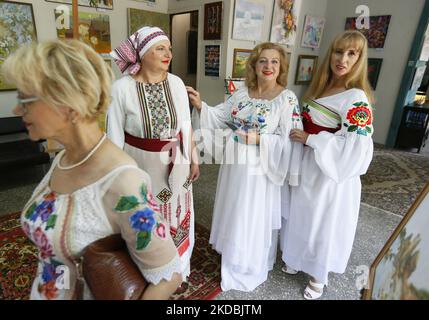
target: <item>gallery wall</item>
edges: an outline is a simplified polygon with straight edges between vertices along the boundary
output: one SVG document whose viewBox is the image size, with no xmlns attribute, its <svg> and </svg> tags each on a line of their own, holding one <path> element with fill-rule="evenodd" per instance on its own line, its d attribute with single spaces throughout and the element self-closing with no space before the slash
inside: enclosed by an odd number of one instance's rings
<svg viewBox="0 0 429 320">
<path fill-rule="evenodd" d="M 97 10 L 89 7 L 79 6 L 79 11 L 97 13 L 109 15 L 110 25 L 111 45 L 112 49 L 128 36 L 127 31 L 127 8 L 134 8 L 151 11 L 167 13 L 168 0 L 157 0 L 153 3 L 130 0 L 113 0 L 113 10 Z M 48 2 L 44 0 L 20 0 L 21 3 L 31 3 L 33 7 L 34 16 L 37 32 L 37 37 L 39 41 L 57 39 L 54 9 L 62 3 Z M 8 117 L 13 116 L 12 109 L 16 103 L 16 91 L 2 91 L 0 94 L 0 117 Z M 113 68 L 115 72 L 116 77 L 120 77 L 120 73 L 115 65 Z"/>
</svg>

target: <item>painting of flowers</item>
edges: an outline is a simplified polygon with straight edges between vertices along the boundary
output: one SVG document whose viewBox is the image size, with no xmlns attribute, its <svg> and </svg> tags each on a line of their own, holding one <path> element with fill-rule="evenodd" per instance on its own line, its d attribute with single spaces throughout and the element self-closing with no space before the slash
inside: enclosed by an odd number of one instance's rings
<svg viewBox="0 0 429 320">
<path fill-rule="evenodd" d="M 307 14 L 305 21 L 301 45 L 303 47 L 315 48 L 319 48 L 324 28 L 325 22 L 325 18 L 311 16 Z"/>
<path fill-rule="evenodd" d="M 33 12 L 32 4 L 5 1 L 1 1 L 0 4 L 0 66 L 6 60 L 8 56 L 21 46 L 25 45 L 37 40 L 36 27 Z M 15 90 L 15 88 L 7 84 L 0 78 L 0 91 L 7 90 Z"/>
<path fill-rule="evenodd" d="M 275 0 L 273 11 L 271 28 L 270 41 L 286 45 L 294 45 L 296 37 L 297 26 L 300 6 L 301 4 L 301 0 Z"/>
</svg>

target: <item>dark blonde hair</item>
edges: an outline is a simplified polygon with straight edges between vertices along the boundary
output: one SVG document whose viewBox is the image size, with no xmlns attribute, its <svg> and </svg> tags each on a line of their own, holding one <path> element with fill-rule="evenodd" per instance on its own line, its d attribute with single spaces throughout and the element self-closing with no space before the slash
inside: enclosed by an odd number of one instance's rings
<svg viewBox="0 0 429 320">
<path fill-rule="evenodd" d="M 346 89 L 357 88 L 363 90 L 371 104 L 375 102 L 373 92 L 368 80 L 368 45 L 365 37 L 360 31 L 345 31 L 337 36 L 331 44 L 323 62 L 316 72 L 315 77 L 314 77 L 308 90 L 305 94 L 303 99 L 305 100 L 319 98 L 330 83 L 333 75 L 330 65 L 331 58 L 335 51 L 339 49 L 346 50 L 350 48 L 356 49 L 359 53 L 359 57 L 351 71 L 345 75 L 345 85 Z"/>
<path fill-rule="evenodd" d="M 273 49 L 279 52 L 280 58 L 280 67 L 279 74 L 276 80 L 277 83 L 286 88 L 287 83 L 287 79 L 289 64 L 286 54 L 284 50 L 280 45 L 270 42 L 265 42 L 258 45 L 254 48 L 252 53 L 249 58 L 246 65 L 246 76 L 245 85 L 250 89 L 254 89 L 258 87 L 257 78 L 255 70 L 255 65 L 261 54 L 263 50 L 269 49 Z"/>
<path fill-rule="evenodd" d="M 101 114 L 105 112 L 110 102 L 110 93 L 113 74 L 111 69 L 100 56 L 89 46 L 79 40 L 52 40 L 21 47 L 5 61 L 2 67 L 2 74 L 7 82 L 16 85 L 25 95 L 34 95 L 41 98 L 52 107 L 66 106 L 74 110 L 84 118 L 91 121 L 98 119 Z"/>
</svg>

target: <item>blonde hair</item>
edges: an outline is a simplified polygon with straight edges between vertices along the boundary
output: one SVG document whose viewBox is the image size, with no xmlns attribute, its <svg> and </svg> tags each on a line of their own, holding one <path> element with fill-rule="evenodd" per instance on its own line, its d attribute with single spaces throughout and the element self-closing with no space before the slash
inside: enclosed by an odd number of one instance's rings
<svg viewBox="0 0 429 320">
<path fill-rule="evenodd" d="M 372 105 L 375 101 L 372 89 L 368 80 L 368 47 L 366 38 L 360 31 L 345 31 L 336 37 L 330 46 L 328 52 L 323 61 L 323 62 L 316 72 L 308 90 L 304 95 L 303 100 L 318 98 L 320 97 L 330 83 L 333 75 L 330 65 L 331 58 L 335 51 L 339 49 L 346 50 L 350 48 L 355 48 L 359 53 L 359 57 L 352 69 L 345 76 L 345 85 L 346 89 L 357 88 L 363 90 Z"/>
<path fill-rule="evenodd" d="M 280 45 L 270 42 L 265 42 L 260 44 L 255 47 L 246 64 L 246 76 L 245 85 L 250 89 L 255 89 L 258 87 L 257 78 L 255 70 L 255 65 L 261 54 L 263 50 L 269 49 L 273 49 L 279 52 L 280 58 L 280 67 L 279 74 L 276 80 L 277 83 L 286 88 L 287 82 L 287 76 L 288 72 L 289 64 L 286 54 L 284 50 Z"/>
<path fill-rule="evenodd" d="M 41 98 L 48 104 L 54 107 L 65 106 L 74 110 L 86 120 L 94 121 L 106 110 L 110 100 L 110 92 L 113 75 L 112 71 L 100 56 L 89 46 L 77 40 L 53 40 L 29 45 L 20 48 L 3 63 L 2 70 L 5 81 L 16 85 L 20 91 L 27 95 L 34 95 Z"/>
</svg>

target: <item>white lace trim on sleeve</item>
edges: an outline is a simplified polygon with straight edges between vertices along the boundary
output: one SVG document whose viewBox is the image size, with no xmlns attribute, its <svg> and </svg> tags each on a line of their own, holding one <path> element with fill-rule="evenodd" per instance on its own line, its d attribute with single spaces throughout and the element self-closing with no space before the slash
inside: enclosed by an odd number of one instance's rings
<svg viewBox="0 0 429 320">
<path fill-rule="evenodd" d="M 174 258 L 167 264 L 157 268 L 141 270 L 146 280 L 150 283 L 157 285 L 160 281 L 164 279 L 168 281 L 172 279 L 173 274 L 176 273 L 181 274 L 181 264 L 179 256 L 176 254 Z"/>
</svg>

